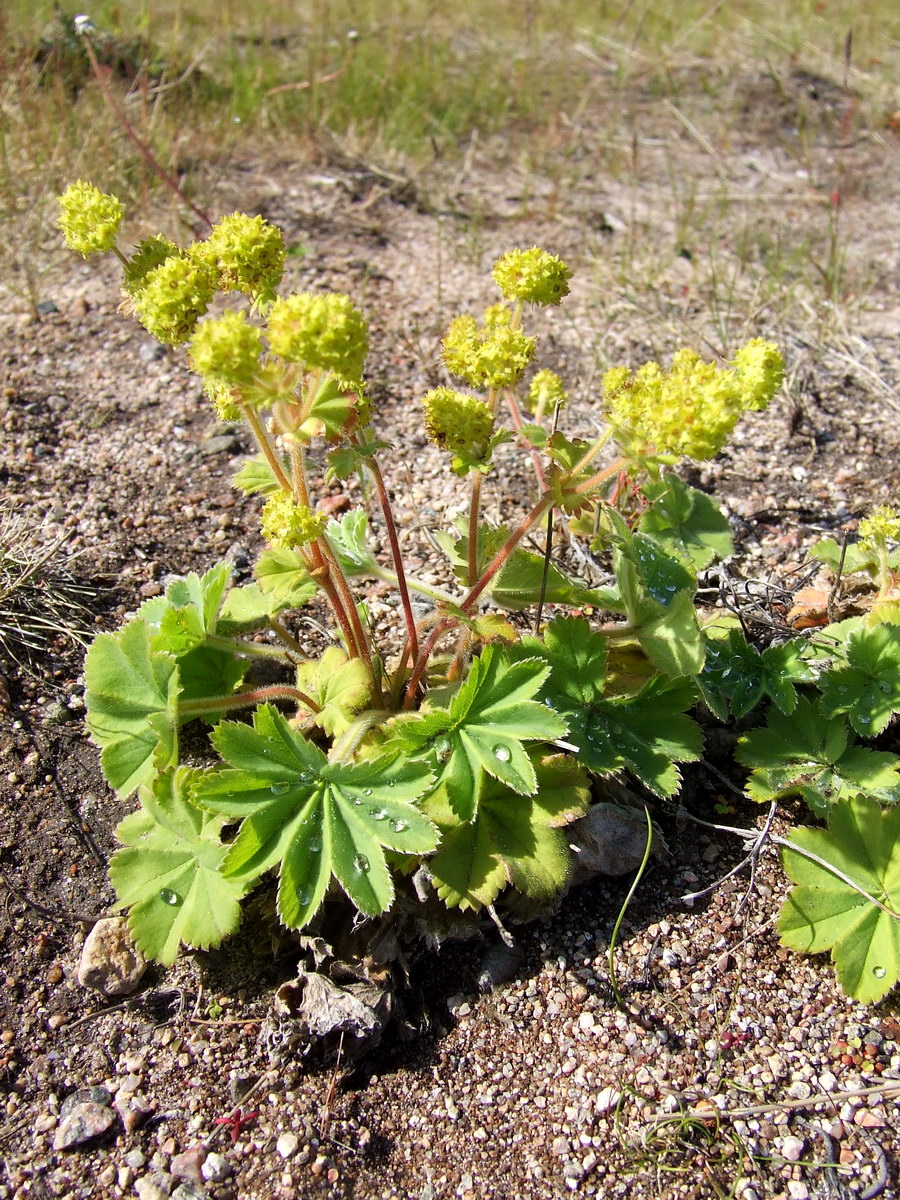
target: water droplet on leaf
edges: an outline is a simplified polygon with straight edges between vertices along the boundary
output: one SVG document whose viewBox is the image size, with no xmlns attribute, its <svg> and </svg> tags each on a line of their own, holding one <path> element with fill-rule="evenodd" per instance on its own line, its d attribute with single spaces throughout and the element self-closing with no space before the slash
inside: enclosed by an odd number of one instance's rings
<svg viewBox="0 0 900 1200">
<path fill-rule="evenodd" d="M 370 796 L 373 794 L 373 790 L 370 788 L 365 788 L 362 793 L 366 796 Z"/>
<path fill-rule="evenodd" d="M 504 745 L 498 745 L 493 748 L 493 754 L 498 761 L 505 763 L 509 762 L 511 758 L 511 753 L 508 747 Z"/>
<path fill-rule="evenodd" d="M 408 823 L 399 819 L 395 819 L 390 822 L 390 827 L 395 833 L 400 833 L 408 829 Z"/>
<path fill-rule="evenodd" d="M 311 852 L 315 853 L 321 850 L 322 846 L 321 838 L 317 835 L 310 836 L 308 843 L 308 847 Z"/>
<path fill-rule="evenodd" d="M 369 860 L 364 855 L 360 854 L 355 857 L 353 862 L 354 870 L 358 873 L 363 873 L 369 869 Z"/>
<path fill-rule="evenodd" d="M 291 786 L 289 782 L 281 782 L 270 785 L 270 794 L 277 795 L 282 795 L 288 792 Z"/>
<path fill-rule="evenodd" d="M 875 966 L 872 970 L 873 975 L 877 978 L 881 979 L 886 976 L 886 969 L 882 966 Z"/>
<path fill-rule="evenodd" d="M 388 815 L 386 810 L 382 809 L 372 810 L 371 814 L 372 818 L 376 821 L 381 821 L 385 820 Z"/>
<path fill-rule="evenodd" d="M 173 907 L 182 904 L 182 899 L 178 894 L 170 889 L 164 888 L 159 890 L 159 897 L 165 904 Z"/>
</svg>

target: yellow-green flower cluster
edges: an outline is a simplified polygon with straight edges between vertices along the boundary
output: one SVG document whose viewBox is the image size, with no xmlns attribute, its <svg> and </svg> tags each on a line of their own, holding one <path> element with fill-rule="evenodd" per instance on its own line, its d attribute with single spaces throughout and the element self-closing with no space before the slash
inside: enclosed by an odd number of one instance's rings
<svg viewBox="0 0 900 1200">
<path fill-rule="evenodd" d="M 533 376 L 529 386 L 526 403 L 530 412 L 537 414 L 541 414 L 558 406 L 563 407 L 568 399 L 562 380 L 556 373 L 548 369 L 542 369 Z"/>
<path fill-rule="evenodd" d="M 476 462 L 483 460 L 489 450 L 493 431 L 494 419 L 488 404 L 481 399 L 447 388 L 438 388 L 428 392 L 422 399 L 426 433 L 430 440 L 440 448 Z"/>
<path fill-rule="evenodd" d="M 784 378 L 784 362 L 778 347 L 773 343 L 760 338 L 754 338 L 747 342 L 735 355 L 734 367 L 739 379 L 746 408 L 753 410 L 763 410 L 780 388 Z"/>
<path fill-rule="evenodd" d="M 888 541 L 900 541 L 900 512 L 888 506 L 881 505 L 874 507 L 869 516 L 860 521 L 858 530 L 860 541 L 873 550 L 877 551 L 886 545 Z"/>
<path fill-rule="evenodd" d="M 520 377 L 534 356 L 535 350 L 535 339 L 524 334 L 521 329 L 512 324 L 512 313 L 504 305 L 496 305 L 486 310 L 484 325 L 480 328 L 472 316 L 460 316 L 453 321 L 442 343 L 444 362 L 450 372 L 477 388 L 499 388 L 512 386 Z"/>
<path fill-rule="evenodd" d="M 502 293 L 508 300 L 518 300 L 540 306 L 558 305 L 569 292 L 568 282 L 572 272 L 559 258 L 535 246 L 528 250 L 520 249 L 508 252 L 495 262 L 491 275 Z"/>
<path fill-rule="evenodd" d="M 121 203 L 115 196 L 103 193 L 91 184 L 80 180 L 68 187 L 59 198 L 60 211 L 59 226 L 64 235 L 66 246 L 84 257 L 97 253 L 109 251 L 115 247 L 120 226 L 124 216 L 124 209 Z"/>
<path fill-rule="evenodd" d="M 299 548 L 307 545 L 323 534 L 328 518 L 324 513 L 315 512 L 306 505 L 295 503 L 291 496 L 283 491 L 278 491 L 271 496 L 263 507 L 261 525 L 263 535 L 270 544 L 287 548 Z"/>
<path fill-rule="evenodd" d="M 189 357 L 191 367 L 209 383 L 230 388 L 244 388 L 253 383 L 257 372 L 262 345 L 261 330 L 249 323 L 244 313 L 239 311 L 229 311 L 219 317 L 210 319 L 199 324 L 192 338 Z"/>
<path fill-rule="evenodd" d="M 170 240 L 160 235 L 156 235 L 141 241 L 128 260 L 124 268 L 123 289 L 133 297 L 144 285 L 149 274 L 169 258 L 181 253 L 177 245 Z"/>
<path fill-rule="evenodd" d="M 780 355 L 772 344 L 761 342 L 739 357 L 741 369 L 720 368 L 687 348 L 677 352 L 667 373 L 655 362 L 648 363 L 633 374 L 626 368 L 614 368 L 604 376 L 603 389 L 611 425 L 617 441 L 629 453 L 673 454 L 698 459 L 710 459 L 721 449 L 741 415 L 749 408 L 765 407 L 783 377 L 783 366 L 779 372 Z"/>
<path fill-rule="evenodd" d="M 252 217 L 236 211 L 218 221 L 205 241 L 197 244 L 195 251 L 197 255 L 206 259 L 216 271 L 221 291 L 240 291 L 258 302 L 267 302 L 274 298 L 275 290 L 282 279 L 285 257 L 285 248 L 282 232 L 259 216 Z"/>
<path fill-rule="evenodd" d="M 368 347 L 368 329 L 363 316 L 346 295 L 335 293 L 316 294 L 300 293 L 275 300 L 268 315 L 268 335 L 272 351 L 286 360 L 333 371 L 340 376 L 352 379 L 360 379 Z"/>
<path fill-rule="evenodd" d="M 216 288 L 215 272 L 206 262 L 189 254 L 171 255 L 146 275 L 142 286 L 133 294 L 134 309 L 145 328 L 161 342 L 172 345 L 179 345 L 191 337 L 199 319 L 206 312 Z"/>
</svg>

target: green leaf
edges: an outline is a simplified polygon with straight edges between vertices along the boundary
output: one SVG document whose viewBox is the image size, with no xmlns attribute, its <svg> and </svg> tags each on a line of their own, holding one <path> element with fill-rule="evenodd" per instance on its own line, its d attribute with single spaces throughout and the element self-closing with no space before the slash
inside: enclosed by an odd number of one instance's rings
<svg viewBox="0 0 900 1200">
<path fill-rule="evenodd" d="M 371 699 L 371 677 L 364 663 L 357 659 L 349 659 L 345 651 L 338 647 L 332 646 L 326 649 L 319 660 L 300 665 L 297 669 L 297 687 L 309 696 L 319 707 L 320 711 L 312 716 L 311 723 L 321 728 L 332 738 L 338 738 L 351 724 L 356 714 L 369 706 Z"/>
<path fill-rule="evenodd" d="M 662 548 L 676 557 L 689 559 L 697 569 L 703 569 L 716 559 L 726 557 L 734 552 L 729 523 L 714 500 L 705 493 L 687 485 L 673 473 L 665 472 L 661 478 L 645 487 L 645 494 L 653 501 L 638 525 L 642 532 L 653 536 Z"/>
<path fill-rule="evenodd" d="M 382 574 L 381 569 L 366 545 L 367 529 L 367 513 L 362 509 L 352 509 L 339 520 L 331 519 L 326 528 L 327 539 L 347 577 L 359 576 L 378 577 Z"/>
<path fill-rule="evenodd" d="M 248 670 L 248 662 L 227 650 L 205 644 L 207 637 L 218 633 L 218 619 L 230 578 L 230 565 L 223 562 L 213 567 L 201 577 L 193 573 L 172 582 L 163 597 L 152 600 L 141 607 L 138 615 L 149 623 L 153 631 L 152 647 L 155 651 L 171 653 L 177 658 L 182 701 L 230 695 L 241 681 Z"/>
<path fill-rule="evenodd" d="M 745 716 L 767 696 L 786 714 L 792 713 L 797 703 L 796 683 L 809 682 L 814 678 L 814 672 L 802 657 L 807 643 L 797 640 L 771 646 L 762 652 L 749 644 L 738 626 L 733 625 L 726 628 L 709 628 L 703 632 L 706 651 L 704 667 L 698 679 L 701 695 L 715 715 L 725 722 L 730 714 L 738 718 Z"/>
<path fill-rule="evenodd" d="M 249 494 L 261 493 L 269 494 L 278 490 L 280 486 L 265 456 L 259 455 L 247 460 L 236 474 L 232 478 L 231 484 Z"/>
<path fill-rule="evenodd" d="M 375 439 L 367 430 L 365 435 L 368 439 L 364 445 L 352 444 L 343 444 L 328 452 L 326 456 L 327 467 L 325 474 L 326 483 L 347 479 L 352 475 L 360 473 L 379 450 L 390 448 L 390 443 Z"/>
<path fill-rule="evenodd" d="M 873 737 L 882 732 L 893 715 L 900 711 L 900 626 L 878 625 L 873 627 L 860 626 L 847 640 L 844 648 L 845 662 L 824 673 L 819 681 L 823 711 L 829 716 L 839 713 L 847 713 L 852 726 L 862 736 Z"/>
<path fill-rule="evenodd" d="M 570 725 L 567 740 L 576 746 L 578 761 L 593 772 L 608 774 L 627 769 L 658 796 L 672 796 L 679 790 L 681 776 L 676 763 L 698 759 L 702 752 L 702 736 L 699 726 L 683 712 L 696 700 L 692 681 L 653 676 L 634 697 L 619 696 L 578 704 L 561 690 L 548 690 L 548 699 Z M 555 673 L 549 688 L 557 688 Z"/>
<path fill-rule="evenodd" d="M 230 767 L 206 773 L 196 784 L 195 799 L 206 808 L 242 822 L 224 863 L 224 874 L 247 884 L 274 866 L 279 865 L 278 914 L 286 925 L 300 929 L 320 907 L 333 874 L 357 909 L 371 916 L 387 910 L 393 900 L 394 888 L 385 857 L 385 848 L 408 854 L 428 853 L 437 845 L 437 829 L 413 804 L 429 789 L 433 778 L 426 764 L 403 762 L 388 757 L 353 764 L 329 763 L 320 749 L 291 727 L 275 707 L 264 705 L 255 711 L 253 727 L 235 722 L 222 722 L 212 734 L 214 745 Z"/>
<path fill-rule="evenodd" d="M 101 764 L 105 777 L 121 799 L 125 799 L 140 785 L 178 761 L 177 702 L 180 691 L 178 666 L 173 655 L 153 650 L 151 630 L 144 620 L 134 619 L 115 634 L 99 634 L 87 652 L 85 667 L 87 725 L 93 739 L 102 749 Z"/>
<path fill-rule="evenodd" d="M 591 704 L 603 697 L 606 675 L 608 643 L 603 634 L 592 631 L 586 619 L 571 616 L 556 618 L 547 625 L 543 639 L 527 638 L 523 640 L 523 651 L 543 656 L 551 666 L 552 675 L 543 688 L 547 694 L 562 696 L 578 704 Z"/>
<path fill-rule="evenodd" d="M 254 568 L 254 575 L 262 592 L 267 595 L 271 594 L 282 608 L 300 607 L 308 602 L 317 592 L 317 586 L 311 578 L 297 550 L 285 548 L 270 548 L 263 552 Z"/>
<path fill-rule="evenodd" d="M 532 795 L 538 786 L 531 759 L 522 742 L 531 740 L 552 741 L 564 735 L 567 728 L 559 716 L 533 699 L 551 671 L 544 660 L 532 658 L 514 662 L 498 645 L 489 645 L 473 663 L 468 678 L 450 702 L 449 711 L 435 709 L 414 722 L 399 726 L 397 735 L 413 752 L 426 755 L 438 772 L 452 808 L 460 820 L 467 821 L 474 815 L 481 778 L 485 772 L 521 795 Z"/>
<path fill-rule="evenodd" d="M 229 589 L 218 618 L 217 632 L 224 636 L 228 636 L 257 629 L 265 625 L 269 617 L 290 606 L 277 600 L 272 593 L 264 593 L 257 584 L 247 584 Z"/>
<path fill-rule="evenodd" d="M 129 924 L 138 947 L 146 956 L 168 965 L 175 961 L 180 944 L 203 949 L 214 946 L 236 929 L 240 919 L 239 901 L 243 889 L 238 882 L 224 878 L 219 872 L 227 850 L 219 838 L 223 820 L 200 809 L 190 800 L 191 770 L 168 771 L 140 789 L 142 808 L 120 823 L 116 834 L 125 847 L 113 854 L 109 874 L 122 906 L 129 908 Z"/>
<path fill-rule="evenodd" d="M 508 882 L 529 896 L 543 898 L 556 894 L 564 885 L 571 868 L 571 853 L 561 827 L 584 815 L 591 798 L 587 777 L 569 757 L 534 758 L 533 763 L 539 791 L 533 796 L 524 795 L 483 774 L 472 823 L 458 822 L 442 788 L 425 805 L 442 832 L 441 849 L 426 865 L 440 896 L 449 907 L 476 908 L 492 903 Z"/>
<path fill-rule="evenodd" d="M 642 533 L 632 534 L 614 512 L 608 510 L 617 530 L 619 543 L 614 553 L 614 567 L 620 595 L 635 636 L 644 651 L 658 669 L 669 676 L 696 675 L 702 669 L 705 649 L 693 601 L 696 588 L 695 576 L 685 564 L 664 551 L 653 539 Z"/>
<path fill-rule="evenodd" d="M 785 846 L 781 855 L 786 872 L 796 885 L 790 892 L 778 918 L 782 944 L 802 953 L 819 953 L 830 949 L 841 985 L 849 995 L 867 1005 L 881 1000 L 900 979 L 900 807 L 886 810 L 870 797 L 856 796 L 836 803 L 830 814 L 828 830 L 805 827 L 794 829 L 790 841 L 834 866 L 861 889 L 892 911 L 887 913 L 831 871 Z"/>
<path fill-rule="evenodd" d="M 866 572 L 874 578 L 879 574 L 880 564 L 877 552 L 872 548 L 860 543 L 848 543 L 841 563 L 841 545 L 833 539 L 823 539 L 810 548 L 808 556 L 822 562 L 836 574 L 839 568 L 844 575 Z M 888 553 L 888 566 L 893 569 L 900 567 L 900 547 Z"/>
<path fill-rule="evenodd" d="M 745 791 L 752 800 L 766 801 L 790 795 L 800 794 L 814 811 L 822 816 L 834 802 L 865 792 L 884 801 L 900 800 L 900 760 L 894 755 L 857 746 L 842 716 L 824 717 L 819 707 L 806 697 L 800 697 L 794 712 L 789 715 L 769 709 L 767 726 L 752 731 L 739 740 L 736 755 L 739 762 L 752 769 Z"/>
<path fill-rule="evenodd" d="M 546 588 L 542 589 L 544 573 L 544 556 L 520 548 L 514 550 L 507 561 L 488 586 L 487 591 L 494 603 L 510 611 L 521 611 L 537 603 L 543 592 L 546 603 L 574 606 L 592 605 L 603 608 L 605 596 L 570 579 L 551 563 L 546 580 Z M 458 579 L 466 584 L 469 577 L 468 551 L 469 537 L 464 533 L 457 537 L 438 530 L 435 538 L 447 556 Z M 481 524 L 478 531 L 477 569 L 479 574 L 485 570 L 508 539 L 510 532 L 506 526 L 494 528 Z"/>
</svg>

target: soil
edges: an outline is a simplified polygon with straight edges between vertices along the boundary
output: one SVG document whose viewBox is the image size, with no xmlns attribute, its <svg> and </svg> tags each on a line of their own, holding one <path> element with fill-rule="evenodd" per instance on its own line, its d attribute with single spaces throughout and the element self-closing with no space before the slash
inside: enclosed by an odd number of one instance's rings
<svg viewBox="0 0 900 1200">
<path fill-rule="evenodd" d="M 597 880 L 570 893 L 555 916 L 514 929 L 521 955 L 513 980 L 483 992 L 478 979 L 496 934 L 413 954 L 402 1017 L 361 1061 L 272 1048 L 272 992 L 296 973 L 299 949 L 252 924 L 218 953 L 184 955 L 172 969 L 151 968 L 134 998 L 115 1003 L 80 987 L 75 976 L 86 931 L 114 903 L 105 868 L 123 810 L 103 781 L 83 724 L 82 648 L 62 635 L 28 665 L 6 660 L 0 730 L 2 920 L 0 1197 L 208 1196 L 215 1200 L 308 1196 L 438 1200 L 487 1196 L 792 1197 L 897 1195 L 900 1026 L 892 1001 L 868 1009 L 842 995 L 827 959 L 802 959 L 780 948 L 773 922 L 787 887 L 774 849 L 691 905 L 680 898 L 721 880 L 746 852 L 742 839 L 688 820 L 671 805 L 654 814 L 667 845 L 639 886 L 614 954 L 624 1010 L 613 1003 L 606 949 L 630 880 Z M 375 329 L 369 372 L 391 462 L 403 542 L 424 573 L 443 570 L 419 528 L 441 524 L 463 495 L 423 436 L 416 396 L 439 381 L 438 340 L 449 316 L 494 301 L 487 268 L 499 252 L 536 243 L 562 255 L 578 271 L 566 309 L 536 316 L 545 364 L 563 370 L 573 385 L 570 429 L 591 429 L 598 372 L 608 364 L 666 355 L 693 334 L 707 350 L 721 332 L 694 264 L 708 249 L 698 232 L 642 286 L 636 271 L 611 288 L 608 269 L 629 237 L 677 245 L 670 165 L 707 187 L 726 179 L 739 195 L 766 186 L 773 223 L 822 222 L 840 159 L 842 249 L 867 290 L 831 306 L 812 294 L 790 311 L 759 308 L 742 330 L 780 338 L 789 364 L 789 387 L 767 413 L 750 416 L 719 460 L 690 472 L 731 514 L 744 575 L 781 600 L 806 577 L 802 551 L 813 537 L 847 528 L 874 503 L 897 502 L 900 253 L 890 217 L 898 196 L 897 136 L 883 130 L 843 142 L 835 93 L 797 77 L 794 92 L 822 118 L 798 153 L 784 89 L 767 98 L 765 78 L 744 79 L 748 116 L 712 154 L 657 102 L 644 101 L 655 132 L 642 143 L 640 188 L 568 158 L 579 186 L 560 189 L 560 174 L 505 160 L 499 144 L 425 184 L 348 161 L 234 163 L 206 188 L 210 212 L 261 211 L 304 251 L 290 258 L 292 287 L 343 290 L 362 301 Z M 0 326 L 3 379 L 0 473 L 6 497 L 43 521 L 41 538 L 69 529 L 74 577 L 95 589 L 89 620 L 110 629 L 173 575 L 205 568 L 224 553 L 244 581 L 258 549 L 257 503 L 228 482 L 249 444 L 241 431 L 217 425 L 181 353 L 165 353 L 121 313 L 113 265 L 69 263 L 38 317 L 7 311 Z M 107 1088 L 123 1114 L 105 1134 L 67 1150 L 52 1149 L 64 1100 L 87 1087 Z M 683 808 L 712 823 L 761 828 L 761 814 L 701 766 L 686 774 Z M 518 512 L 527 486 L 510 451 L 497 470 L 487 516 Z M 785 805 L 775 830 L 807 817 Z M 390 597 L 381 597 L 376 620 L 388 618 Z"/>
</svg>

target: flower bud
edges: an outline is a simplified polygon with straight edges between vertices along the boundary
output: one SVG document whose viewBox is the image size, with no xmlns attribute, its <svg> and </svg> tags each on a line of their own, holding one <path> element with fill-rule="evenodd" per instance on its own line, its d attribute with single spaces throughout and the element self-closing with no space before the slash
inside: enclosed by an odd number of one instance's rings
<svg viewBox="0 0 900 1200">
<path fill-rule="evenodd" d="M 115 248 L 118 232 L 124 216 L 124 208 L 116 196 L 103 193 L 91 184 L 80 180 L 68 187 L 59 198 L 60 212 L 58 223 L 63 233 L 67 247 L 86 257 L 92 254 L 109 251 Z"/>
<path fill-rule="evenodd" d="M 150 272 L 174 255 L 181 254 L 177 244 L 162 236 L 156 235 L 141 241 L 133 252 L 124 268 L 123 290 L 129 295 L 134 296 L 143 286 Z"/>
<path fill-rule="evenodd" d="M 430 390 L 422 399 L 426 433 L 430 440 L 439 447 L 474 461 L 481 461 L 488 452 L 493 431 L 494 419 L 489 407 L 483 400 L 448 388 Z"/>
<path fill-rule="evenodd" d="M 218 221 L 205 241 L 196 244 L 194 248 L 197 255 L 206 259 L 218 274 L 219 286 L 223 291 L 239 291 L 259 302 L 270 302 L 282 277 L 286 252 L 282 232 L 259 216 L 252 217 L 236 211 Z"/>
<path fill-rule="evenodd" d="M 535 246 L 529 250 L 517 249 L 503 255 L 494 264 L 492 276 L 505 298 L 541 306 L 558 305 L 569 292 L 568 281 L 573 273 L 559 258 Z"/>
<path fill-rule="evenodd" d="M 314 512 L 307 505 L 295 503 L 290 495 L 283 491 L 278 491 L 269 498 L 262 510 L 261 527 L 263 535 L 270 544 L 287 548 L 300 548 L 312 542 L 323 533 L 328 519 L 324 513 Z"/>
<path fill-rule="evenodd" d="M 181 344 L 190 338 L 200 317 L 206 312 L 215 290 L 216 282 L 214 273 L 207 264 L 188 255 L 171 255 L 145 276 L 144 284 L 134 295 L 134 310 L 146 329 L 161 342 L 172 345 Z"/>
<path fill-rule="evenodd" d="M 477 388 L 498 388 L 512 386 L 520 377 L 534 356 L 535 339 L 526 335 L 511 323 L 512 314 L 504 305 L 495 305 L 486 311 L 484 325 L 479 329 L 473 317 L 465 315 L 454 319 L 442 343 L 444 362 L 450 372 Z"/>
<path fill-rule="evenodd" d="M 218 317 L 209 319 L 199 324 L 192 338 L 189 357 L 191 367 L 208 382 L 225 386 L 241 388 L 250 385 L 256 376 L 262 345 L 262 335 L 257 327 L 249 323 L 244 313 L 239 311 L 229 311 Z"/>
<path fill-rule="evenodd" d="M 289 361 L 302 363 L 311 368 L 323 368 L 349 379 L 360 379 L 368 347 L 368 329 L 363 316 L 346 295 L 335 293 L 314 294 L 302 293 L 276 299 L 268 315 L 268 335 L 272 351 Z"/>
<path fill-rule="evenodd" d="M 784 378 L 784 362 L 778 347 L 773 343 L 756 337 L 747 342 L 735 355 L 734 364 L 743 393 L 744 404 L 750 410 L 763 410 L 779 390 Z"/>
</svg>

